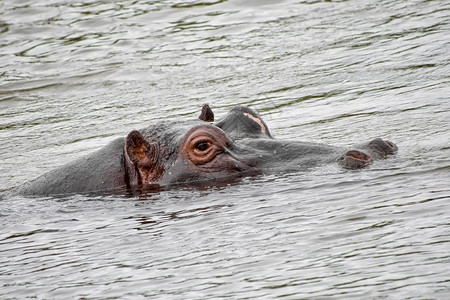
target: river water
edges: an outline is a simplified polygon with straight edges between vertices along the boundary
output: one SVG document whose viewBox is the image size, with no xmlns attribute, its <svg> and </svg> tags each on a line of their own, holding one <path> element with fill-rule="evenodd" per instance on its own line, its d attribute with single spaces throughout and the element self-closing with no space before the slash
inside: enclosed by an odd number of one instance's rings
<svg viewBox="0 0 450 300">
<path fill-rule="evenodd" d="M 99 148 L 114 139 L 159 119 L 196 118 L 203 103 L 209 103 L 219 118 L 235 105 L 247 105 L 261 113 L 276 138 L 304 140 L 347 146 L 381 136 L 398 144 L 399 154 L 359 171 L 344 171 L 332 165 L 305 173 L 279 174 L 246 179 L 236 184 L 199 189 L 179 188 L 135 197 L 74 195 L 66 198 L 28 198 L 5 196 L 0 201 L 0 299 L 274 299 L 352 299 L 450 299 L 450 3 L 446 1 L 312 1 L 291 0 L 93 1 L 23 1 L 3 0 L 0 4 L 0 191 L 11 188 Z"/>
</svg>

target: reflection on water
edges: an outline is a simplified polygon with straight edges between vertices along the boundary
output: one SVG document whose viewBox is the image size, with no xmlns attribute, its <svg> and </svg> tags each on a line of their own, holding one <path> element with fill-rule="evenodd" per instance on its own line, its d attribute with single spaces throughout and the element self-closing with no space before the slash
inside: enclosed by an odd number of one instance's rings
<svg viewBox="0 0 450 300">
<path fill-rule="evenodd" d="M 113 139 L 158 119 L 197 117 L 202 104 L 209 102 L 219 117 L 235 105 L 249 105 L 260 112 L 277 138 L 307 140 L 346 146 L 382 136 L 399 144 L 399 155 L 360 171 L 343 171 L 334 167 L 298 174 L 281 174 L 257 177 L 234 184 L 197 189 L 181 188 L 136 197 L 75 195 L 61 199 L 29 199 L 6 197 L 0 201 L 0 298 L 193 298 L 385 298 L 449 298 L 449 204 L 450 136 L 448 14 L 450 7 L 445 1 L 386 2 L 270 1 L 91 1 L 75 3 L 56 0 L 44 1 L 0 1 L 0 190 L 12 187 L 101 147 Z"/>
</svg>

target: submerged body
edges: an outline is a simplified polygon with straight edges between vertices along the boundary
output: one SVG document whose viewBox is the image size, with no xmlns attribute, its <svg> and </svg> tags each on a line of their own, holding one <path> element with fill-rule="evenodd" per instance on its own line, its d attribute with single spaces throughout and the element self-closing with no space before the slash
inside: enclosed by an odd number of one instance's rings
<svg viewBox="0 0 450 300">
<path fill-rule="evenodd" d="M 305 170 L 322 164 L 337 163 L 348 169 L 362 168 L 377 159 L 381 159 L 396 152 L 397 148 L 393 143 L 377 139 L 348 151 L 342 148 L 317 143 L 276 140 L 272 137 L 266 124 L 254 111 L 246 107 L 236 106 L 222 119 L 213 124 L 214 115 L 209 106 L 205 105 L 198 120 L 176 121 L 164 121 L 153 124 L 142 130 L 130 132 L 126 138 L 119 138 L 100 150 L 48 173 L 18 188 L 17 193 L 27 195 L 52 195 L 87 192 L 140 190 L 176 184 L 196 182 L 208 182 L 221 179 L 234 178 L 276 171 Z"/>
</svg>

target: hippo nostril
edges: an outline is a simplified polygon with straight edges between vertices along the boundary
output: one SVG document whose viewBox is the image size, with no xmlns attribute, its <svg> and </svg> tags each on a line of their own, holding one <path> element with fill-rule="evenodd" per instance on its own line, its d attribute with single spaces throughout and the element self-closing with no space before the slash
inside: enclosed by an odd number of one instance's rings
<svg viewBox="0 0 450 300">
<path fill-rule="evenodd" d="M 340 157 L 338 159 L 338 163 L 343 167 L 349 169 L 358 169 L 363 167 L 371 163 L 373 160 L 370 156 L 360 151 L 356 150 L 352 150 L 348 151 Z"/>
<path fill-rule="evenodd" d="M 359 151 L 353 150 L 349 150 L 351 151 L 347 151 L 345 155 L 354 159 L 355 159 L 368 162 L 371 161 L 371 157 L 364 153 Z"/>
<path fill-rule="evenodd" d="M 389 141 L 383 140 L 380 137 L 369 142 L 368 146 L 370 154 L 376 159 L 382 159 L 387 157 L 385 156 L 391 155 L 396 153 L 398 149 L 397 146 L 393 143 Z"/>
<path fill-rule="evenodd" d="M 395 144 L 389 141 L 385 141 L 385 142 L 388 146 L 390 149 L 389 154 L 395 154 L 393 153 L 397 152 L 398 148 Z"/>
</svg>

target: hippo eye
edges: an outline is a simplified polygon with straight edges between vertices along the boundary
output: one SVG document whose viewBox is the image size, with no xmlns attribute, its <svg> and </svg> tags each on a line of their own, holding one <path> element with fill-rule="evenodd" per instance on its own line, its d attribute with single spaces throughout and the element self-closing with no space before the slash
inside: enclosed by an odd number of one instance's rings
<svg viewBox="0 0 450 300">
<path fill-rule="evenodd" d="M 204 125 L 193 128 L 192 131 L 187 134 L 181 150 L 182 155 L 195 165 L 204 165 L 214 160 L 219 154 L 223 153 L 225 149 L 228 145 L 228 141 L 224 134 L 221 130 L 211 126 L 205 126 Z"/>
<path fill-rule="evenodd" d="M 200 151 L 205 151 L 211 146 L 209 142 L 199 142 L 199 143 L 195 145 L 195 148 Z"/>
</svg>

